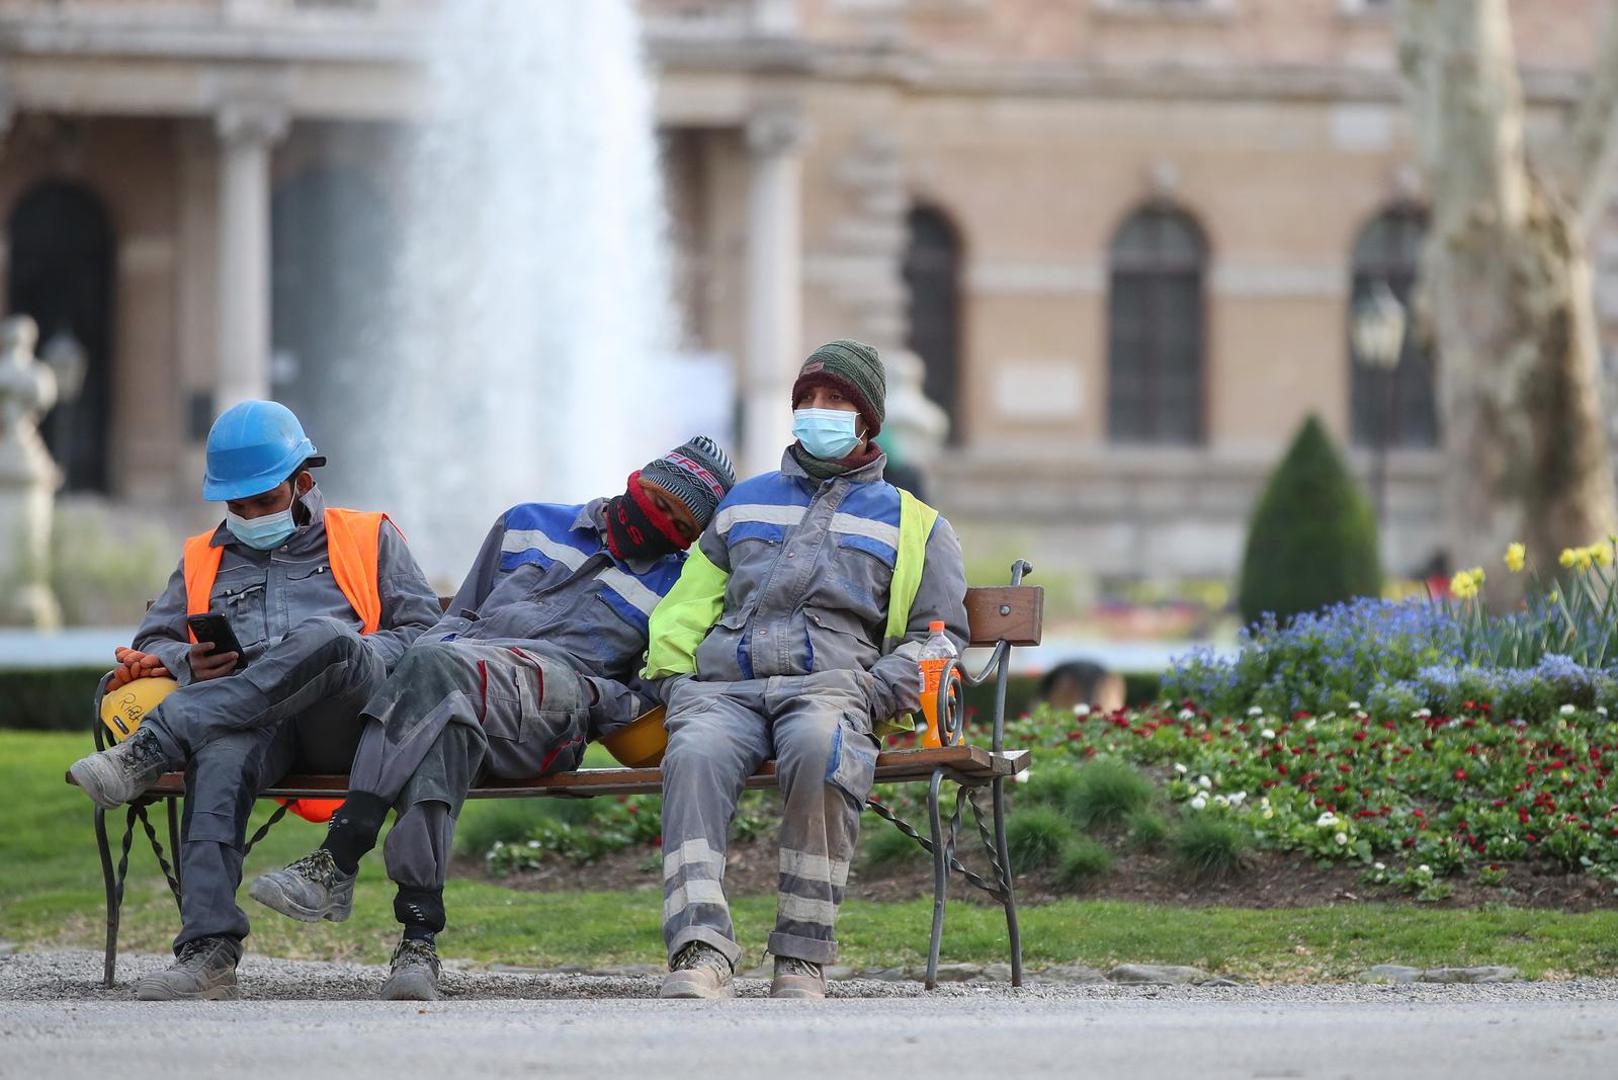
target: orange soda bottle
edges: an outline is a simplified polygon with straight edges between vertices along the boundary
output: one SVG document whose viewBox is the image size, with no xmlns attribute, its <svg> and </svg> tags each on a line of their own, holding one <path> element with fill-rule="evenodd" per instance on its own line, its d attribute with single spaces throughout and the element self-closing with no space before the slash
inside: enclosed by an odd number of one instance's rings
<svg viewBox="0 0 1618 1080">
<path fill-rule="evenodd" d="M 928 626 L 930 636 L 918 658 L 922 684 L 921 703 L 926 723 L 920 739 L 924 747 L 937 748 L 945 745 L 938 712 L 939 688 L 943 674 L 950 661 L 958 657 L 957 651 L 945 632 L 945 622 L 935 619 Z M 962 742 L 962 733 L 956 732 L 951 744 Z"/>
</svg>

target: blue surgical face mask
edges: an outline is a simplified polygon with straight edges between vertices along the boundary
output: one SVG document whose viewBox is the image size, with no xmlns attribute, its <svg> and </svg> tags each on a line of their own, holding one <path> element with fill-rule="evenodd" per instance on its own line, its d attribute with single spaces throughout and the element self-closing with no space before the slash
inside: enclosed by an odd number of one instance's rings
<svg viewBox="0 0 1618 1080">
<path fill-rule="evenodd" d="M 810 454 L 823 460 L 840 460 L 853 451 L 860 441 L 855 427 L 860 414 L 847 410 L 805 408 L 794 410 L 793 434 Z"/>
<path fill-rule="evenodd" d="M 263 551 L 268 551 L 280 546 L 292 535 L 296 528 L 290 505 L 287 510 L 250 519 L 244 518 L 228 511 L 226 517 L 226 527 L 236 539 L 250 547 Z"/>
</svg>

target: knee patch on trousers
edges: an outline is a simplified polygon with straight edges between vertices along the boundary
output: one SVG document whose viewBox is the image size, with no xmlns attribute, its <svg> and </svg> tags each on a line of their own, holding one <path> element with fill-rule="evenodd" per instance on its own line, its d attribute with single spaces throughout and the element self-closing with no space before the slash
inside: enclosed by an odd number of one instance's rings
<svg viewBox="0 0 1618 1080">
<path fill-rule="evenodd" d="M 426 889 L 400 886 L 394 902 L 395 917 L 406 929 L 406 937 L 414 930 L 435 934 L 444 929 L 446 920 L 442 889 Z"/>
<path fill-rule="evenodd" d="M 839 724 L 834 736 L 825 771 L 825 782 L 839 788 L 858 804 L 862 804 L 872 789 L 878 750 L 872 738 L 846 722 Z"/>
</svg>

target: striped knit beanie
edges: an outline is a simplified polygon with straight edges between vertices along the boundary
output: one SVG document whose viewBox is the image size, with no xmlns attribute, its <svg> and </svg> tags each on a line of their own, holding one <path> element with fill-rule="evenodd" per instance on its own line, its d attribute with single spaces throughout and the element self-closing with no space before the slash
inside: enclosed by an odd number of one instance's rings
<svg viewBox="0 0 1618 1080">
<path fill-rule="evenodd" d="M 696 436 L 677 448 L 647 464 L 639 473 L 641 478 L 653 484 L 679 501 L 692 512 L 700 528 L 706 528 L 721 500 L 735 482 L 734 470 L 726 454 L 712 439 L 705 436 Z"/>
<path fill-rule="evenodd" d="M 818 347 L 806 360 L 791 391 L 794 408 L 807 391 L 818 385 L 835 386 L 857 408 L 867 428 L 866 437 L 877 435 L 885 418 L 886 383 L 884 367 L 877 350 L 871 346 L 849 339 L 840 339 Z"/>
</svg>

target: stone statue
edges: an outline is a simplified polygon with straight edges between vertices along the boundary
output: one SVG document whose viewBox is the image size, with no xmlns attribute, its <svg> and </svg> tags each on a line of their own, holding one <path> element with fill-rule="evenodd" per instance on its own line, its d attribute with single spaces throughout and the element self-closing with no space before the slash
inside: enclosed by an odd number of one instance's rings
<svg viewBox="0 0 1618 1080">
<path fill-rule="evenodd" d="M 0 624 L 21 625 L 43 630 L 57 629 L 62 615 L 47 581 L 53 497 L 63 478 L 36 430 L 39 420 L 57 401 L 57 386 L 53 371 L 34 356 L 38 333 L 34 320 L 26 316 L 10 316 L 0 323 Z"/>
<path fill-rule="evenodd" d="M 924 364 L 920 357 L 908 349 L 885 349 L 882 354 L 888 380 L 887 415 L 879 440 L 894 461 L 926 473 L 948 433 L 949 421 L 944 409 L 926 397 L 923 391 Z"/>
</svg>

